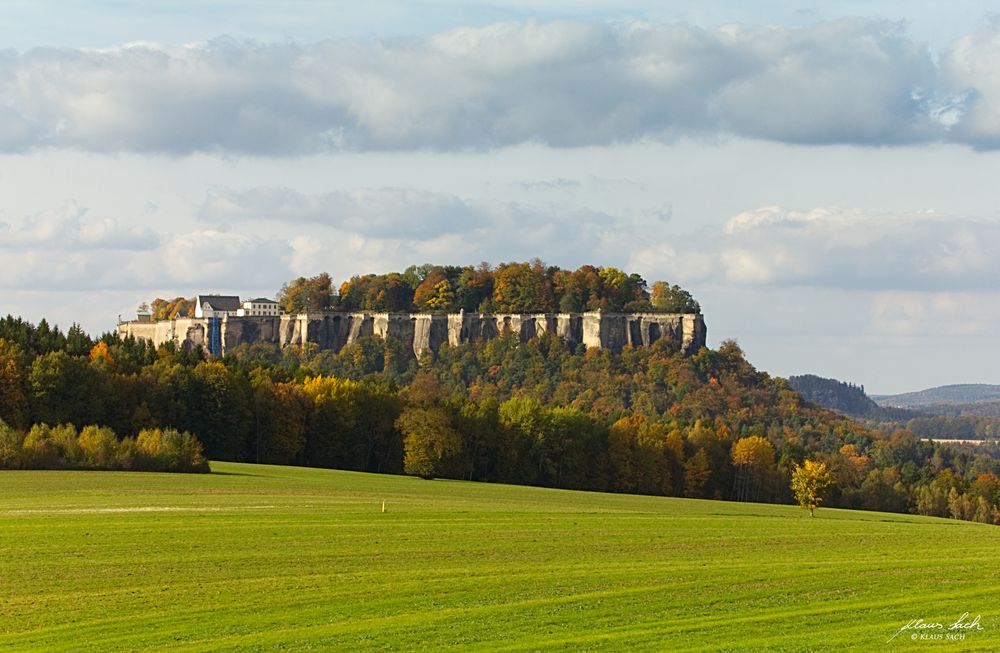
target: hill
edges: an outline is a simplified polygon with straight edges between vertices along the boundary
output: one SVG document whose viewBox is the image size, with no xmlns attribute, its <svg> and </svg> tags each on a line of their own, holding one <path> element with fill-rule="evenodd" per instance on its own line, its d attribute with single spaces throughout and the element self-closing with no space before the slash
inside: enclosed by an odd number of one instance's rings
<svg viewBox="0 0 1000 653">
<path fill-rule="evenodd" d="M 881 420 L 889 419 L 902 420 L 917 417 L 920 413 L 881 406 L 866 395 L 863 386 L 858 386 L 833 379 L 824 378 L 814 375 L 809 374 L 788 377 L 789 385 L 808 401 L 853 417 Z"/>
<path fill-rule="evenodd" d="M 580 649 L 597 650 L 880 650 L 898 629 L 914 618 L 952 623 L 964 612 L 983 615 L 982 630 L 967 632 L 961 650 L 998 650 L 1000 635 L 992 609 L 1000 568 L 992 563 L 1000 540 L 1000 528 L 925 517 L 821 509 L 814 520 L 795 507 L 597 493 L 274 466 L 212 462 L 214 474 L 183 475 L 88 472 L 0 472 L 0 596 L 0 650 L 492 650 Z M 892 642 L 895 650 L 927 650 L 903 635 Z"/>
<path fill-rule="evenodd" d="M 936 404 L 972 404 L 982 402 L 995 402 L 1000 401 L 1000 385 L 978 384 L 956 384 L 931 388 L 919 391 L 892 395 L 876 395 L 871 398 L 881 406 L 891 407 L 918 408 L 930 407 Z"/>
<path fill-rule="evenodd" d="M 788 381 L 792 388 L 801 394 L 806 400 L 852 416 L 868 416 L 879 411 L 879 406 L 865 394 L 864 388 L 833 379 L 824 378 L 814 375 L 808 374 L 797 376 L 789 376 Z"/>
</svg>

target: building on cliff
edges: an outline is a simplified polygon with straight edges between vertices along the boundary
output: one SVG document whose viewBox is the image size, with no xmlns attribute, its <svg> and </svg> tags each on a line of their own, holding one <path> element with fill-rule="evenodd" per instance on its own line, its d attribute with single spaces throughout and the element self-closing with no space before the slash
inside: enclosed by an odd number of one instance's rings
<svg viewBox="0 0 1000 653">
<path fill-rule="evenodd" d="M 195 302 L 195 318 L 203 319 L 214 318 L 221 318 L 227 316 L 235 316 L 241 307 L 240 298 L 236 296 L 212 295 L 197 295 Z"/>
<path fill-rule="evenodd" d="M 149 340 L 157 346 L 169 342 L 179 347 L 203 346 L 212 354 L 221 355 L 243 344 L 270 343 L 280 347 L 313 344 L 319 348 L 337 351 L 365 336 L 393 338 L 401 342 L 418 357 L 428 350 L 436 352 L 443 344 L 455 345 L 492 339 L 509 332 L 526 342 L 545 333 L 555 333 L 571 344 L 620 351 L 627 346 L 643 347 L 665 339 L 674 351 L 692 354 L 706 344 L 706 327 L 701 314 L 631 313 L 564 313 L 492 314 L 470 313 L 441 314 L 419 313 L 332 312 L 271 315 L 237 315 L 239 301 L 230 313 L 227 303 L 216 306 L 216 296 L 199 296 L 197 300 L 207 299 L 209 317 L 181 318 L 151 322 L 132 321 L 118 324 L 118 336 Z"/>
<path fill-rule="evenodd" d="M 238 317 L 255 317 L 280 316 L 283 312 L 276 301 L 265 298 L 255 298 L 257 299 L 248 300 L 242 303 L 242 307 L 235 312 Z"/>
</svg>

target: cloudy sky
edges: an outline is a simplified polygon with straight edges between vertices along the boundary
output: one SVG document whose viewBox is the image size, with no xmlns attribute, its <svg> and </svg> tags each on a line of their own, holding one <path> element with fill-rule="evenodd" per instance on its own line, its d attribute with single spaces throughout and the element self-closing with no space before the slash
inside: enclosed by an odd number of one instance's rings
<svg viewBox="0 0 1000 653">
<path fill-rule="evenodd" d="M 0 5 L 0 311 L 103 332 L 145 299 L 213 291 L 273 296 L 281 283 L 297 275 L 385 272 L 424 262 L 459 264 L 532 259 L 573 268 L 585 263 L 613 265 L 688 287 L 702 303 L 712 343 L 735 337 L 758 367 L 779 375 L 814 373 L 864 384 L 869 391 L 889 393 L 959 382 L 1000 382 L 1000 2 L 836 2 L 658 2 L 471 0 L 338 2 L 161 2 L 156 10 L 137 0 L 52 2 L 7 0 Z"/>
</svg>

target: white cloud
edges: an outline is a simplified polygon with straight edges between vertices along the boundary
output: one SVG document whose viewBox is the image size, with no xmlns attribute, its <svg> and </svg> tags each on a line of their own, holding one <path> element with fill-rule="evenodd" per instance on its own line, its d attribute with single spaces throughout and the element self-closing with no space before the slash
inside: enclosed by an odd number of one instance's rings
<svg viewBox="0 0 1000 653">
<path fill-rule="evenodd" d="M 888 291 L 875 294 L 871 302 L 869 332 L 897 337 L 944 336 L 955 338 L 993 335 L 1000 324 L 1000 293 L 987 291 L 975 292 L 908 292 Z"/>
<path fill-rule="evenodd" d="M 674 278 L 713 280 L 744 285 L 805 286 L 878 290 L 970 290 L 995 288 L 1000 280 L 1000 222 L 959 218 L 928 211 L 908 214 L 825 207 L 802 212 L 776 206 L 768 206 L 734 215 L 719 232 L 705 232 L 688 239 L 689 246 L 700 256 L 659 256 L 656 247 L 639 249 L 632 254 L 633 265 L 651 261 L 655 268 Z M 706 256 L 716 264 L 705 265 Z"/>
<path fill-rule="evenodd" d="M 348 275 L 365 271 L 384 271 L 402 269 L 415 262 L 466 264 L 486 259 L 496 262 L 513 259 L 526 260 L 544 254 L 551 262 L 590 262 L 599 250 L 602 262 L 621 257 L 610 253 L 601 244 L 615 240 L 627 221 L 601 212 L 557 206 L 463 198 L 448 193 L 396 188 L 338 191 L 313 196 L 284 188 L 259 187 L 240 192 L 222 189 L 211 191 L 199 211 L 202 219 L 221 224 L 232 224 L 234 231 L 247 228 L 247 222 L 284 233 L 289 226 L 306 227 L 313 233 L 291 239 L 293 268 L 300 274 L 339 270 Z M 665 219 L 661 209 L 646 218 L 661 226 Z"/>
<path fill-rule="evenodd" d="M 568 147 L 727 134 L 792 143 L 894 144 L 955 138 L 979 147 L 994 147 L 999 140 L 996 25 L 956 43 L 938 69 L 926 47 L 907 36 L 899 24 L 852 18 L 802 28 L 731 26 L 710 29 L 658 23 L 518 22 L 459 28 L 424 39 L 372 41 L 331 40 L 308 45 L 222 39 L 176 47 L 141 43 L 99 50 L 45 49 L 0 53 L 0 152 L 49 147 L 184 154 L 196 151 L 280 155 L 347 149 L 481 149 L 533 142 Z"/>
<path fill-rule="evenodd" d="M 16 222 L 6 218 L 0 221 L 0 249 L 21 249 L 27 247 L 41 247 L 58 250 L 147 250 L 156 247 L 158 239 L 155 233 L 146 227 L 121 225 L 115 218 L 97 218 L 89 215 L 88 209 L 73 202 L 68 202 L 59 208 L 42 211 Z"/>
<path fill-rule="evenodd" d="M 1000 18 L 995 18 L 990 24 L 977 32 L 959 39 L 942 57 L 941 65 L 945 82 L 953 96 L 965 100 L 956 106 L 941 107 L 944 117 L 949 121 L 953 138 L 982 149 L 994 149 L 1000 146 Z"/>
<path fill-rule="evenodd" d="M 201 230 L 176 234 L 158 234 L 145 227 L 122 226 L 115 218 L 90 218 L 87 208 L 68 202 L 59 208 L 43 211 L 17 222 L 0 222 L 0 289 L 25 291 L 136 289 L 177 285 L 180 292 L 207 285 L 231 287 L 268 286 L 288 276 L 291 248 L 279 239 L 215 230 Z"/>
<path fill-rule="evenodd" d="M 293 252 L 287 242 L 276 238 L 263 238 L 249 234 L 208 229 L 178 234 L 164 239 L 164 244 L 151 256 L 132 259 L 129 269 L 136 279 L 147 287 L 164 285 L 167 280 L 186 288 L 204 289 L 214 287 L 257 287 L 274 285 L 277 280 L 285 280 L 289 275 L 289 261 Z"/>
</svg>

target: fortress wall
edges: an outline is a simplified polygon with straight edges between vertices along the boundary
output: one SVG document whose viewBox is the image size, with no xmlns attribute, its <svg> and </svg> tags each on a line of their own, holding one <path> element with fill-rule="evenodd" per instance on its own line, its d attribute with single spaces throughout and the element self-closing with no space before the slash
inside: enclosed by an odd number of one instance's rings
<svg viewBox="0 0 1000 653">
<path fill-rule="evenodd" d="M 589 348 L 604 348 L 619 352 L 626 347 L 647 347 L 662 339 L 668 341 L 672 350 L 692 354 L 706 343 L 706 327 L 701 314 L 670 314 L 648 313 L 624 314 L 593 312 L 573 314 L 500 314 L 460 313 L 456 314 L 402 313 L 335 313 L 331 312 L 265 317 L 228 317 L 223 320 L 221 332 L 224 352 L 243 344 L 272 343 L 282 347 L 311 344 L 321 349 L 337 352 L 361 338 L 374 335 L 398 340 L 408 346 L 417 358 L 427 350 L 436 351 L 445 343 L 452 345 L 493 339 L 507 332 L 515 334 L 523 343 L 550 332 L 560 336 L 572 346 L 582 343 Z M 151 323 L 128 322 L 118 325 L 119 337 L 131 336 L 152 341 L 157 346 L 169 341 L 183 347 L 206 346 L 209 320 L 193 318 L 179 318 L 174 320 Z"/>
</svg>

